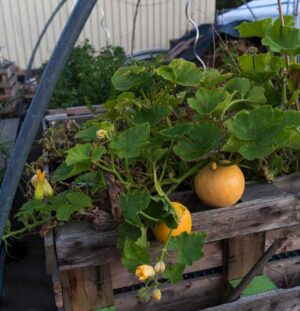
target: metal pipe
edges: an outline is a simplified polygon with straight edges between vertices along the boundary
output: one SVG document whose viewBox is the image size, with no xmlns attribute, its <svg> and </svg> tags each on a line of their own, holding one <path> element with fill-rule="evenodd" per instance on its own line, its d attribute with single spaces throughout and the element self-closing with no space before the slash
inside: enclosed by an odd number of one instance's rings
<svg viewBox="0 0 300 311">
<path fill-rule="evenodd" d="M 55 17 L 60 10 L 62 6 L 66 3 L 67 0 L 62 0 L 55 9 L 46 23 L 40 35 L 39 36 L 37 41 L 32 52 L 31 56 L 26 69 L 25 76 L 25 82 L 26 84 L 27 80 L 31 78 L 31 75 L 32 67 L 35 57 L 37 51 L 43 38 L 52 22 Z"/>
<path fill-rule="evenodd" d="M 43 74 L 38 88 L 29 108 L 20 132 L 17 139 L 14 150 L 10 159 L 0 191 L 0 233 L 1 241 L 7 220 L 24 166 L 43 117 L 56 85 L 63 69 L 81 32 L 97 1 L 98 0 L 78 0 L 76 5 L 71 14 L 62 33 Z"/>
</svg>

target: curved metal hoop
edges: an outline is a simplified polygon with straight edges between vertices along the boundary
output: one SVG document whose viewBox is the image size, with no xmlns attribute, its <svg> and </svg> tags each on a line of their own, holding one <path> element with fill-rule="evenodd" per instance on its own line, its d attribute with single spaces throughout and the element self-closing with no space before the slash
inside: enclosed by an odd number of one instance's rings
<svg viewBox="0 0 300 311">
<path fill-rule="evenodd" d="M 189 13 L 189 7 L 191 3 L 192 0 L 187 0 L 185 10 L 185 14 L 187 18 L 194 27 L 196 34 L 193 48 L 194 54 L 197 59 L 201 64 L 204 70 L 208 69 L 207 68 L 206 64 L 204 62 L 201 57 L 197 54 L 197 46 L 200 36 L 198 26 L 195 21 L 194 21 Z"/>
</svg>

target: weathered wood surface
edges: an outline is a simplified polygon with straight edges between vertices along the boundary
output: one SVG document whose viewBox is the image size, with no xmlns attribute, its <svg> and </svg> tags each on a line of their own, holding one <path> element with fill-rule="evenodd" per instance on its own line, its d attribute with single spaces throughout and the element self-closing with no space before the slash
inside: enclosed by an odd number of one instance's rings
<svg viewBox="0 0 300 311">
<path fill-rule="evenodd" d="M 53 266 L 56 260 L 55 255 L 55 248 L 54 243 L 53 232 L 51 229 L 44 238 L 45 257 L 46 263 L 46 271 L 48 275 L 51 275 Z"/>
<path fill-rule="evenodd" d="M 224 241 L 223 269 L 223 279 L 224 281 L 223 296 L 225 299 L 228 295 L 228 285 L 230 280 L 241 279 L 245 277 L 246 275 L 258 261 L 265 251 L 265 232 L 262 232 L 236 237 L 231 238 Z M 264 267 L 257 270 L 256 275 L 261 274 Z"/>
<path fill-rule="evenodd" d="M 2 82 L 6 81 L 12 77 L 16 72 L 16 67 L 15 63 L 12 63 L 5 68 L 0 68 L 0 82 Z"/>
<path fill-rule="evenodd" d="M 222 264 L 222 245 L 221 240 L 217 242 L 209 243 L 205 245 L 203 250 L 204 256 L 201 260 L 196 261 L 193 265 L 186 268 L 184 273 L 189 273 L 191 272 L 204 270 L 206 269 L 220 267 Z M 125 268 L 120 260 L 111 262 L 111 267 L 112 285 L 114 289 L 119 288 L 125 287 L 137 284 L 141 283 L 140 282 L 135 275 L 131 273 Z M 169 263 L 175 263 L 171 259 L 166 262 Z M 154 255 L 153 258 L 157 258 Z"/>
<path fill-rule="evenodd" d="M 63 288 L 63 295 L 65 311 L 87 311 L 94 310 L 98 308 L 106 307 L 114 305 L 113 290 L 112 292 L 110 269 L 109 265 L 101 265 L 103 266 L 81 268 L 60 272 L 62 286 Z"/>
<path fill-rule="evenodd" d="M 174 285 L 167 285 L 162 291 L 162 299 L 159 303 L 154 301 L 153 301 L 148 304 L 141 304 L 136 297 L 138 291 L 133 291 L 116 295 L 115 296 L 115 304 L 118 311 L 193 311 L 198 309 L 196 308 L 204 308 L 217 304 L 221 297 L 222 276 L 219 274 L 205 277 L 200 277 L 183 281 L 181 283 Z"/>
<path fill-rule="evenodd" d="M 3 143 L 7 149 L 9 155 L 12 151 L 17 134 L 19 125 L 19 118 L 11 118 L 9 119 L 0 119 L 0 139 L 1 137 L 0 143 Z M 5 165 L 5 160 L 0 158 L 0 171 Z"/>
<path fill-rule="evenodd" d="M 243 235 L 288 227 L 295 229 L 291 226 L 300 225 L 300 202 L 295 195 L 282 192 L 278 190 L 274 191 L 274 186 L 269 184 L 259 185 L 251 184 L 248 188 L 247 192 L 258 193 L 258 199 L 252 200 L 242 202 L 232 207 L 217 209 L 211 209 L 207 210 L 192 193 L 181 195 L 182 199 L 181 202 L 187 206 L 193 211 L 193 231 L 205 231 L 208 235 L 206 242 L 216 241 Z M 91 225 L 78 223 L 60 227 L 56 230 L 55 235 L 57 255 L 58 261 L 61 269 L 67 269 L 71 267 L 93 265 L 111 262 L 120 258 L 118 252 L 115 247 L 116 239 L 116 231 L 110 231 L 101 232 L 94 229 Z M 255 188 L 260 190 L 255 192 Z"/>
<path fill-rule="evenodd" d="M 240 299 L 232 303 L 221 305 L 214 307 L 208 308 L 203 310 L 201 307 L 197 310 L 208 311 L 271 311 L 300 311 L 300 287 L 296 287 L 291 289 L 280 289 L 243 298 Z"/>
<path fill-rule="evenodd" d="M 80 106 L 76 107 L 72 107 L 57 109 L 50 109 L 46 112 L 50 115 L 65 114 L 68 116 L 74 116 L 86 114 L 90 114 L 92 113 L 90 109 L 86 106 Z M 103 112 L 104 110 L 102 105 L 95 105 L 91 106 L 99 113 L 99 112 Z"/>
</svg>

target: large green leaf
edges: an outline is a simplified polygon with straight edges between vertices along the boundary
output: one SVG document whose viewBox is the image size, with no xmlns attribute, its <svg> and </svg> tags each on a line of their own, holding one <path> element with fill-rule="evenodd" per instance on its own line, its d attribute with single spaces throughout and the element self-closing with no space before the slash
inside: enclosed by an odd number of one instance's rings
<svg viewBox="0 0 300 311">
<path fill-rule="evenodd" d="M 177 124 L 176 124 L 172 127 L 161 130 L 159 133 L 160 134 L 165 137 L 172 139 L 176 139 L 182 137 L 186 134 L 187 134 L 191 127 L 191 124 L 189 123 L 179 123 Z"/>
<path fill-rule="evenodd" d="M 227 73 L 223 74 L 218 71 L 219 70 L 213 69 L 209 69 L 204 72 L 203 75 L 201 83 L 204 87 L 211 88 L 215 87 L 220 84 L 228 80 L 232 75 L 231 73 Z"/>
<path fill-rule="evenodd" d="M 59 221 L 69 221 L 69 220 L 73 213 L 74 213 L 80 210 L 80 209 L 92 207 L 92 203 L 90 197 L 80 192 L 68 191 L 66 191 L 59 194 L 55 197 L 51 203 L 51 207 L 56 211 L 56 216 Z"/>
<path fill-rule="evenodd" d="M 277 19 L 270 30 L 267 34 L 262 40 L 262 44 L 268 46 L 273 52 L 277 52 L 292 55 L 296 55 L 300 53 L 300 29 L 294 28 L 296 27 L 291 27 L 287 26 L 283 27 L 280 25 L 280 21 Z"/>
<path fill-rule="evenodd" d="M 116 90 L 122 91 L 126 91 L 131 90 L 135 88 L 144 83 L 143 76 L 146 70 L 146 68 L 142 66 L 130 66 L 126 67 L 123 67 L 118 69 L 115 73 L 112 78 L 112 82 Z"/>
<path fill-rule="evenodd" d="M 245 38 L 252 37 L 259 37 L 261 38 L 265 36 L 269 28 L 272 24 L 272 20 L 271 18 L 267 18 L 267 19 L 260 20 L 252 22 L 244 22 L 242 23 L 238 26 L 236 28 L 239 32 L 241 37 Z"/>
<path fill-rule="evenodd" d="M 52 183 L 53 182 L 62 181 L 80 174 L 89 170 L 91 166 L 91 165 L 90 161 L 83 161 L 69 166 L 64 162 L 59 165 L 51 178 Z"/>
<path fill-rule="evenodd" d="M 274 109 L 268 105 L 258 107 L 251 111 L 241 111 L 233 118 L 227 121 L 226 124 L 230 132 L 235 137 L 231 137 L 227 143 L 227 150 L 229 145 L 233 150 L 236 146 L 238 152 L 246 159 L 251 160 L 258 158 L 262 158 L 268 155 L 276 149 L 282 147 L 289 138 L 292 130 L 297 128 L 300 124 L 300 112 L 292 111 L 283 111 L 278 109 Z"/>
<path fill-rule="evenodd" d="M 149 264 L 151 259 L 151 258 L 148 247 L 142 247 L 135 242 L 127 238 L 124 243 L 123 254 L 122 259 L 122 263 L 127 267 L 130 272 L 134 272 L 139 265 L 145 264 Z"/>
<path fill-rule="evenodd" d="M 147 122 L 152 126 L 156 125 L 156 124 L 164 118 L 168 116 L 170 112 L 171 111 L 169 106 L 165 105 L 158 105 L 154 106 L 149 109 L 145 109 L 145 108 L 138 111 L 132 115 L 132 118 L 135 123 L 143 123 Z"/>
<path fill-rule="evenodd" d="M 120 159 L 138 157 L 144 144 L 146 143 L 149 138 L 150 132 L 150 127 L 149 123 L 142 123 L 121 132 L 118 136 L 111 140 L 110 144 L 110 148 L 114 150 Z"/>
<path fill-rule="evenodd" d="M 127 221 L 132 224 L 136 224 L 139 225 L 140 223 L 140 218 L 139 213 L 147 208 L 150 202 L 150 196 L 148 192 L 136 192 L 127 194 L 122 193 L 120 199 L 120 206 L 122 213 L 122 214 L 126 221 Z"/>
<path fill-rule="evenodd" d="M 231 93 L 236 92 L 236 97 L 247 102 L 258 104 L 261 104 L 266 102 L 266 98 L 264 94 L 264 88 L 261 86 L 251 86 L 251 84 L 249 80 L 245 78 L 234 78 L 227 83 L 226 86 L 227 91 Z"/>
<path fill-rule="evenodd" d="M 215 122 L 211 121 L 207 121 L 197 125 L 192 126 L 187 135 L 183 138 L 179 140 L 177 144 L 173 148 L 174 152 L 184 161 L 190 161 L 195 160 L 200 158 L 204 158 L 208 156 L 210 152 L 215 152 L 220 142 L 222 137 L 222 133 L 220 129 Z"/>
<path fill-rule="evenodd" d="M 167 279 L 172 283 L 175 284 L 183 280 L 183 275 L 182 277 L 185 267 L 185 265 L 183 264 L 176 264 L 174 265 L 167 265 L 166 269 L 163 276 Z"/>
<path fill-rule="evenodd" d="M 174 59 L 170 64 L 162 66 L 157 69 L 157 74 L 167 80 L 175 84 L 178 84 L 184 86 L 196 86 L 200 84 L 201 76 L 202 78 L 202 73 L 200 69 L 196 67 L 194 63 L 186 61 L 182 59 Z"/>
<path fill-rule="evenodd" d="M 265 53 L 261 54 L 254 55 L 244 54 L 238 57 L 239 65 L 242 71 L 242 75 L 243 75 L 257 82 L 263 82 L 268 80 L 276 74 L 278 74 L 280 69 L 283 68 L 285 61 L 283 57 L 275 56 L 271 53 Z"/>
<path fill-rule="evenodd" d="M 178 236 L 170 238 L 169 244 L 169 248 L 177 251 L 180 264 L 187 265 L 192 265 L 193 262 L 202 258 L 203 254 L 202 250 L 206 236 L 206 234 L 202 232 L 194 232 L 190 234 L 183 232 Z"/>
<path fill-rule="evenodd" d="M 226 98 L 226 93 L 220 90 L 201 88 L 196 92 L 196 97 L 194 98 L 189 98 L 188 101 L 189 106 L 200 114 L 210 114 L 216 110 L 219 104 L 223 102 Z"/>
<path fill-rule="evenodd" d="M 90 156 L 90 152 L 91 153 L 93 148 L 92 144 L 88 143 L 84 144 L 77 144 L 73 147 L 67 151 L 66 164 L 69 166 L 77 163 L 80 162 L 89 160 Z"/>
<path fill-rule="evenodd" d="M 76 133 L 75 137 L 76 139 L 80 139 L 86 142 L 88 142 L 92 141 L 96 139 L 96 134 L 99 129 L 99 127 L 95 125 L 93 125 L 85 128 Z"/>
</svg>

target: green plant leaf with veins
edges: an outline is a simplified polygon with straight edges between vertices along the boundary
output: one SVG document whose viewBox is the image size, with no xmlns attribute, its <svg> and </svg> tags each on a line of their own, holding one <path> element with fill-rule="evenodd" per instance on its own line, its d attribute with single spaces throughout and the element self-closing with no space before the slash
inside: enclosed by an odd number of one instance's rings
<svg viewBox="0 0 300 311">
<path fill-rule="evenodd" d="M 134 272 L 139 265 L 145 264 L 149 264 L 151 259 L 151 257 L 149 253 L 149 248 L 147 247 L 142 247 L 138 245 L 133 241 L 128 238 L 125 241 L 123 250 L 122 263 L 127 267 L 130 272 Z"/>
<path fill-rule="evenodd" d="M 140 221 L 139 213 L 147 208 L 150 202 L 150 196 L 148 192 L 135 192 L 133 193 L 125 194 L 121 194 L 120 199 L 120 206 L 122 213 L 122 214 L 126 221 L 127 221 L 132 224 L 137 224 L 138 226 L 141 222 Z"/>
<path fill-rule="evenodd" d="M 119 135 L 112 139 L 109 146 L 116 153 L 120 159 L 130 158 L 134 158 L 139 156 L 142 148 L 149 138 L 150 132 L 150 127 L 149 123 L 142 123 L 123 131 Z"/>
<path fill-rule="evenodd" d="M 175 284 L 183 280 L 183 275 L 182 277 L 185 268 L 185 264 L 177 264 L 173 265 L 167 265 L 166 269 L 163 275 L 164 277 L 164 278 L 168 279 L 171 283 Z"/>
<path fill-rule="evenodd" d="M 200 88 L 196 93 L 195 98 L 189 98 L 188 101 L 189 106 L 200 114 L 206 114 L 208 115 L 212 113 L 217 109 L 218 105 L 222 103 L 226 98 L 226 94 L 222 90 L 208 89 L 204 88 Z"/>
<path fill-rule="evenodd" d="M 157 74 L 167 80 L 175 84 L 186 86 L 196 86 L 200 84 L 200 81 L 203 74 L 199 68 L 193 63 L 186 61 L 182 59 L 174 59 L 169 65 L 162 66 L 157 69 Z"/>
<path fill-rule="evenodd" d="M 202 232 L 193 232 L 189 234 L 187 232 L 183 232 L 178 236 L 170 238 L 169 244 L 169 248 L 174 250 L 178 252 L 179 263 L 185 265 L 192 265 L 193 262 L 202 258 L 203 256 L 202 250 L 206 236 L 206 234 Z"/>
<path fill-rule="evenodd" d="M 179 156 L 182 160 L 186 161 L 190 161 L 206 157 L 208 156 L 210 152 L 215 152 L 220 142 L 222 137 L 222 133 L 220 129 L 215 122 L 211 121 L 207 121 L 198 125 L 194 125 L 189 131 L 185 137 L 179 140 L 177 144 L 173 148 L 175 154 Z"/>
</svg>

